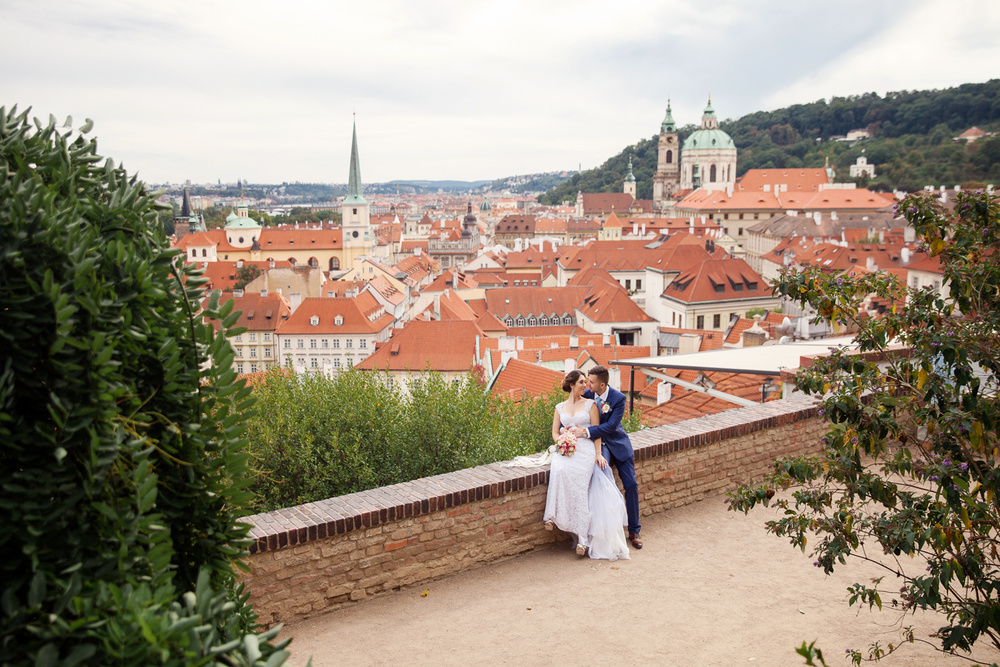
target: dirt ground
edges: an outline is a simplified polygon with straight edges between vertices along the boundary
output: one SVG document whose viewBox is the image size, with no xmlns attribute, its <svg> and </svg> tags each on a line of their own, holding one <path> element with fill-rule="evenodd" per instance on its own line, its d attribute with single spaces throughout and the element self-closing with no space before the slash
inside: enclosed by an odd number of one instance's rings
<svg viewBox="0 0 1000 667">
<path fill-rule="evenodd" d="M 847 606 L 847 586 L 879 575 L 874 566 L 853 562 L 829 577 L 812 565 L 813 558 L 762 529 L 775 511 L 761 508 L 746 516 L 727 511 L 721 496 L 643 519 L 644 550 L 632 550 L 632 559 L 612 563 L 577 557 L 567 542 L 424 585 L 374 598 L 329 614 L 286 626 L 280 637 L 292 636 L 292 665 L 305 665 L 311 657 L 313 666 L 428 664 L 555 665 L 800 665 L 805 662 L 793 649 L 814 639 L 830 666 L 848 665 L 846 648 L 866 649 L 871 642 L 898 644 L 900 626 L 912 625 L 923 639 L 944 622 L 934 613 L 902 617 L 898 611 L 871 612 Z M 969 665 L 966 659 L 948 656 L 919 643 L 903 646 L 884 665 Z M 985 662 L 1000 661 L 1000 655 L 984 645 L 974 655 Z M 898 589 L 886 578 L 883 589 Z"/>
</svg>

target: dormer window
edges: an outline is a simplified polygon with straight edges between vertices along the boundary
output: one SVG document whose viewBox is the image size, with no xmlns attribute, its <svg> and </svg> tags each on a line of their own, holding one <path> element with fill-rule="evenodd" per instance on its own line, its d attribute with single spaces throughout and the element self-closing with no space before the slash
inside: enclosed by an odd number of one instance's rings
<svg viewBox="0 0 1000 667">
<path fill-rule="evenodd" d="M 334 322 L 335 326 L 342 326 L 344 321 L 342 316 L 338 314 L 335 318 Z"/>
<path fill-rule="evenodd" d="M 311 326 L 317 326 L 319 323 L 319 318 L 317 315 L 313 315 L 312 317 L 311 315 L 309 322 Z"/>
</svg>

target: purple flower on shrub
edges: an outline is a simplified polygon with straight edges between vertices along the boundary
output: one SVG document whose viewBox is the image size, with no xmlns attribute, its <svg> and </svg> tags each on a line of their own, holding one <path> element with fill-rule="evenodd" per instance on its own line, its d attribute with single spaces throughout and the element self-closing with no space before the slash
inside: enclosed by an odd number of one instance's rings
<svg viewBox="0 0 1000 667">
<path fill-rule="evenodd" d="M 843 283 L 843 279 L 840 277 L 839 276 L 836 280 L 836 281 L 838 285 L 842 285 Z"/>
<path fill-rule="evenodd" d="M 939 480 L 939 476 L 937 475 L 933 475 L 928 479 L 931 481 L 938 482 Z"/>
<path fill-rule="evenodd" d="M 948 467 L 952 464 L 950 458 L 945 458 L 942 462 L 943 467 Z"/>
<path fill-rule="evenodd" d="M 968 470 L 968 464 L 964 462 L 962 462 L 959 467 L 964 472 Z"/>
<path fill-rule="evenodd" d="M 818 413 L 819 415 L 823 415 L 824 414 L 824 410 L 823 409 L 819 409 Z"/>
<path fill-rule="evenodd" d="M 858 440 L 859 439 L 855 436 L 856 437 L 852 437 L 851 442 L 853 444 L 857 444 Z"/>
</svg>

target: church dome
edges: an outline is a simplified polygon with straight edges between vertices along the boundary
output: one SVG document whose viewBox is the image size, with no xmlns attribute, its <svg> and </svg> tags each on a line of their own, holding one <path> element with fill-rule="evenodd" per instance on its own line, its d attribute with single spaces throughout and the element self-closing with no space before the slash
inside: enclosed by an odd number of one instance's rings
<svg viewBox="0 0 1000 667">
<path fill-rule="evenodd" d="M 703 149 L 736 149 L 735 144 L 730 136 L 718 127 L 718 121 L 710 98 L 704 112 L 700 128 L 687 137 L 683 144 L 682 150 Z"/>
<path fill-rule="evenodd" d="M 487 198 L 484 197 L 484 199 L 479 208 L 480 211 L 486 213 L 491 212 L 491 206 Z"/>
</svg>

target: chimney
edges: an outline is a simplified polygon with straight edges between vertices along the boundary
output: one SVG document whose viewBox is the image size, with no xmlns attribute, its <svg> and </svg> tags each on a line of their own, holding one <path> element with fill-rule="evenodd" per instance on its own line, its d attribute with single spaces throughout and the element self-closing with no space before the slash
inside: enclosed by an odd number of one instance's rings
<svg viewBox="0 0 1000 667">
<path fill-rule="evenodd" d="M 633 220 L 632 229 L 632 234 L 637 236 L 638 232 L 638 223 L 634 221 Z"/>
<path fill-rule="evenodd" d="M 641 234 L 644 238 L 646 234 L 646 225 L 644 222 L 641 226 Z"/>
<path fill-rule="evenodd" d="M 836 221 L 838 220 L 838 216 L 836 211 L 831 211 L 830 216 L 830 217 L 832 221 Z"/>
<path fill-rule="evenodd" d="M 524 347 L 524 338 L 520 336 L 519 336 L 515 338 L 516 344 L 516 349 L 520 351 L 523 351 Z"/>
<path fill-rule="evenodd" d="M 609 376 L 608 385 L 620 391 L 621 389 L 621 368 L 618 366 L 612 366 L 608 368 Z"/>
<path fill-rule="evenodd" d="M 564 373 L 568 374 L 571 371 L 576 369 L 576 360 L 573 358 L 568 358 L 564 360 Z"/>
<path fill-rule="evenodd" d="M 866 256 L 866 269 L 870 271 L 874 271 L 878 269 L 873 256 Z"/>
<path fill-rule="evenodd" d="M 659 405 L 668 401 L 671 399 L 672 391 L 672 383 L 664 381 L 661 381 L 657 388 L 657 393 L 656 404 Z"/>
<path fill-rule="evenodd" d="M 603 333 L 602 338 L 602 342 L 604 347 L 610 347 L 611 337 L 610 333 Z"/>
<path fill-rule="evenodd" d="M 236 298 L 242 298 L 244 295 L 244 290 L 242 289 L 235 289 L 237 290 L 233 290 L 233 297 Z"/>
<path fill-rule="evenodd" d="M 236 263 L 236 268 L 242 268 L 244 265 L 244 261 L 242 260 L 238 260 Z"/>
<path fill-rule="evenodd" d="M 290 309 L 294 313 L 296 309 L 300 306 L 302 301 L 302 297 L 300 293 L 294 292 L 289 294 Z"/>
<path fill-rule="evenodd" d="M 327 297 L 330 298 L 335 298 L 336 296 L 336 292 L 334 291 L 329 291 L 328 289 L 327 293 Z"/>
<path fill-rule="evenodd" d="M 742 333 L 742 348 L 760 346 L 767 340 L 767 333 L 760 327 L 761 315 L 755 315 L 753 325 Z"/>
<path fill-rule="evenodd" d="M 273 269 L 274 268 L 276 267 L 276 263 L 275 260 L 270 260 L 269 264 L 269 268 Z"/>
<path fill-rule="evenodd" d="M 570 349 L 578 349 L 579 343 L 578 336 L 574 335 L 570 335 L 569 340 Z"/>
<path fill-rule="evenodd" d="M 453 290 L 458 290 L 459 275 L 457 270 L 453 269 L 452 274 L 451 286 Z"/>
<path fill-rule="evenodd" d="M 260 290 L 260 296 L 262 299 L 268 297 L 268 290 L 265 288 Z"/>
<path fill-rule="evenodd" d="M 433 303 L 433 312 L 436 318 L 440 319 L 440 315 L 441 311 L 440 306 L 440 301 L 441 295 L 439 294 L 434 296 Z"/>
<path fill-rule="evenodd" d="M 905 246 L 901 248 L 901 259 L 904 266 L 910 262 L 910 249 Z"/>
</svg>

